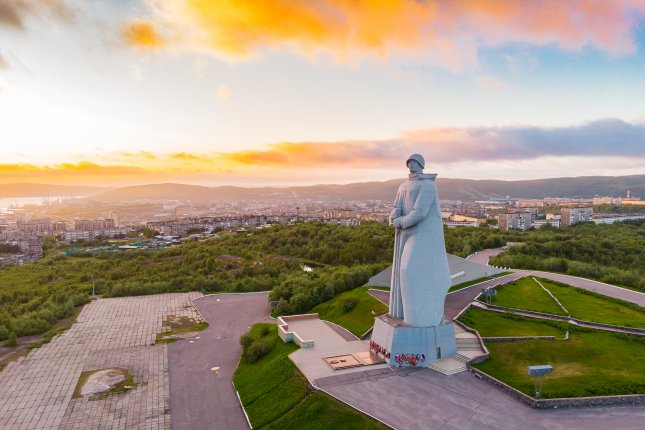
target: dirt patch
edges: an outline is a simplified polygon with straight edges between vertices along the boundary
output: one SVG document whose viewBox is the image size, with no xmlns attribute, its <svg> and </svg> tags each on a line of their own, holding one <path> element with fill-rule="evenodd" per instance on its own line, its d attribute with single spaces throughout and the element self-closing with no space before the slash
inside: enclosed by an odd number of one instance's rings
<svg viewBox="0 0 645 430">
<path fill-rule="evenodd" d="M 178 317 L 174 315 L 169 315 L 163 320 L 164 331 L 156 335 L 155 343 L 170 343 L 177 340 L 195 336 L 195 332 L 198 332 L 208 328 L 208 323 L 204 322 L 204 321 L 184 316 Z"/>
<path fill-rule="evenodd" d="M 109 395 L 126 392 L 135 387 L 135 385 L 132 377 L 126 369 L 116 368 L 105 369 L 82 372 L 74 392 L 72 398 L 77 398 L 86 396 L 90 396 L 91 400 L 101 399 Z"/>
</svg>

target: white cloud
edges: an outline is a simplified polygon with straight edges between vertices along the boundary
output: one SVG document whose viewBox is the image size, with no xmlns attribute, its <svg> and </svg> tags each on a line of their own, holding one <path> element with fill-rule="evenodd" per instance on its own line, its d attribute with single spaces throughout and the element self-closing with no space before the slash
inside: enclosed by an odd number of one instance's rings
<svg viewBox="0 0 645 430">
<path fill-rule="evenodd" d="M 232 93 L 230 89 L 227 85 L 220 85 L 217 90 L 217 98 L 222 101 L 226 101 L 230 98 Z"/>
<path fill-rule="evenodd" d="M 496 78 L 492 76 L 488 75 L 489 76 L 478 76 L 475 80 L 477 84 L 485 93 L 490 94 L 495 94 L 504 91 L 508 86 L 504 83 L 500 81 Z"/>
</svg>

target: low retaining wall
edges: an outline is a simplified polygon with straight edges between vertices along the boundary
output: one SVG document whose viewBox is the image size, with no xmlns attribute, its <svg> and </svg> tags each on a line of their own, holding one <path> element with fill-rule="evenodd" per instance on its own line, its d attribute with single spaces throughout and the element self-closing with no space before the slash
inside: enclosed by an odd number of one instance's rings
<svg viewBox="0 0 645 430">
<path fill-rule="evenodd" d="M 479 342 L 481 348 L 483 349 L 484 353 L 483 355 L 470 359 L 467 364 L 477 364 L 487 360 L 490 355 L 489 351 L 485 345 L 483 340 L 479 333 L 475 330 L 456 320 L 453 320 L 454 323 L 458 325 L 463 329 L 468 332 L 475 335 Z M 468 306 L 464 309 L 466 309 L 470 306 Z"/>
<path fill-rule="evenodd" d="M 588 321 L 572 318 L 570 319 L 582 327 L 588 327 L 595 328 L 608 331 L 616 331 L 639 336 L 645 336 L 645 330 L 637 328 L 624 326 L 619 326 L 601 323 L 592 322 Z"/>
<path fill-rule="evenodd" d="M 571 322 L 578 326 L 598 329 L 607 331 L 623 333 L 639 336 L 645 336 L 645 329 L 624 326 L 620 326 L 602 323 L 593 322 L 565 316 L 512 308 L 489 304 L 479 301 L 480 304 L 489 310 L 506 313 L 512 313 L 520 316 L 533 317 L 543 319 L 557 320 Z"/>
<path fill-rule="evenodd" d="M 567 316 L 546 313 L 535 311 L 526 310 L 513 308 L 490 304 L 485 303 L 480 301 L 481 304 L 490 309 L 496 311 L 508 313 L 512 313 L 521 316 L 526 315 L 544 319 L 554 319 L 564 321 L 575 320 Z"/>
<path fill-rule="evenodd" d="M 512 336 L 508 337 L 482 337 L 483 341 L 495 342 L 514 341 L 537 340 L 556 340 L 556 336 Z"/>
<path fill-rule="evenodd" d="M 308 314 L 284 316 L 278 317 L 278 336 L 286 343 L 293 342 L 302 348 L 310 348 L 314 346 L 314 340 L 304 340 L 296 333 L 289 330 L 287 321 L 297 321 L 311 319 L 317 319 L 319 318 L 317 313 L 313 314 Z"/>
<path fill-rule="evenodd" d="M 645 405 L 645 394 L 607 396 L 568 398 L 543 399 L 537 400 L 493 377 L 469 365 L 468 370 L 476 375 L 481 379 L 496 386 L 512 397 L 533 408 L 540 409 L 550 409 L 570 407 L 611 406 Z"/>
<path fill-rule="evenodd" d="M 295 321 L 311 319 L 319 319 L 319 315 L 317 313 L 313 313 L 311 314 L 310 314 L 288 315 L 279 317 L 279 319 L 283 321 L 284 323 L 288 323 L 290 321 Z"/>
</svg>

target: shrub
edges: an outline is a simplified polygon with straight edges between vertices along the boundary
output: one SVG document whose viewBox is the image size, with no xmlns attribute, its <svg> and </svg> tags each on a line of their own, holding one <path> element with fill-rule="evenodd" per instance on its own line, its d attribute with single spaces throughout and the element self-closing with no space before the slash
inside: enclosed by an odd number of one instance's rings
<svg viewBox="0 0 645 430">
<path fill-rule="evenodd" d="M 253 338 L 248 334 L 246 334 L 241 336 L 239 342 L 243 349 L 247 349 L 253 342 Z"/>
<path fill-rule="evenodd" d="M 267 354 L 274 348 L 274 343 L 271 339 L 261 338 L 253 341 L 251 345 L 246 349 L 244 350 L 243 357 L 246 363 L 251 364 L 257 361 L 261 358 Z"/>
<path fill-rule="evenodd" d="M 0 341 L 6 340 L 9 336 L 10 333 L 8 328 L 3 324 L 0 324 Z"/>
<path fill-rule="evenodd" d="M 349 312 L 355 307 L 359 300 L 355 297 L 349 297 L 344 299 L 340 302 L 342 310 L 346 313 Z"/>
<path fill-rule="evenodd" d="M 13 347 L 17 346 L 17 336 L 15 332 L 10 332 L 8 338 L 5 342 L 5 346 L 9 347 Z"/>
<path fill-rule="evenodd" d="M 51 329 L 51 325 L 48 321 L 35 317 L 26 315 L 19 318 L 14 321 L 13 326 L 15 333 L 19 336 L 23 336 L 42 333 L 47 331 Z"/>
</svg>

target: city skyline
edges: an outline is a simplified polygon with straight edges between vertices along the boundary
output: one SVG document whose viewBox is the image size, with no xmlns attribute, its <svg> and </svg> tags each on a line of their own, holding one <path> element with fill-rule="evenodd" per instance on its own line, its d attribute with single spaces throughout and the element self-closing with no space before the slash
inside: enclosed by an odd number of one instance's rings
<svg viewBox="0 0 645 430">
<path fill-rule="evenodd" d="M 376 9 L 372 3 L 334 0 L 302 2 L 205 1 L 201 0 L 141 1 L 24 0 L 0 3 L 0 113 L 3 156 L 0 162 L 0 183 L 19 182 L 96 185 L 125 185 L 158 182 L 179 182 L 209 185 L 284 185 L 385 180 L 404 176 L 402 158 L 411 152 L 423 152 L 430 171 L 438 170 L 441 176 L 480 179 L 530 179 L 567 176 L 640 174 L 645 166 L 645 117 L 639 102 L 645 98 L 641 77 L 645 69 L 645 5 L 642 1 L 521 3 L 495 0 L 474 2 L 382 1 Z"/>
</svg>

